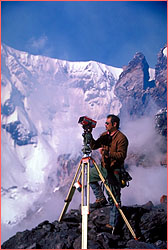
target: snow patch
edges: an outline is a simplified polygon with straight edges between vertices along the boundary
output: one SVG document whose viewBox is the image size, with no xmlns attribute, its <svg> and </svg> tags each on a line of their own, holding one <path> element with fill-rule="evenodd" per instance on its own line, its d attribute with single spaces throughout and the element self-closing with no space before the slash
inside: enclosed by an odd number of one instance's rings
<svg viewBox="0 0 168 250">
<path fill-rule="evenodd" d="M 166 58 L 167 56 L 167 46 L 163 51 L 163 54 Z"/>
</svg>

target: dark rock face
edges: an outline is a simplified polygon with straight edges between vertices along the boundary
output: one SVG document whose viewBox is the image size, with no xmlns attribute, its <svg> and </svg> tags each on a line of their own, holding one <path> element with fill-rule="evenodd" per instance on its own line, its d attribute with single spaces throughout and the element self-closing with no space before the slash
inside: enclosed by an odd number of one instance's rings
<svg viewBox="0 0 168 250">
<path fill-rule="evenodd" d="M 119 98 L 122 103 L 122 107 L 121 112 L 126 112 L 133 116 L 134 115 L 143 115 L 144 109 L 146 106 L 149 100 L 148 93 L 144 92 L 149 86 L 149 66 L 146 60 L 144 55 L 141 53 L 136 53 L 132 61 L 129 62 L 128 66 L 125 67 L 123 72 L 121 74 L 117 83 L 116 82 L 115 92 L 116 94 Z"/>
<path fill-rule="evenodd" d="M 167 108 L 162 108 L 164 109 L 159 110 L 156 115 L 155 118 L 155 127 L 158 133 L 161 135 L 166 137 L 167 135 Z"/>
<path fill-rule="evenodd" d="M 153 92 L 152 95 L 153 98 L 159 107 L 162 108 L 166 107 L 167 103 L 167 58 L 164 54 L 164 51 L 168 49 L 167 48 L 166 46 L 162 49 L 161 49 L 158 55 L 158 61 L 155 68 L 155 81 L 156 87 Z"/>
<path fill-rule="evenodd" d="M 125 114 L 134 117 L 138 117 L 147 114 L 153 110 L 154 103 L 158 108 L 162 108 L 166 107 L 167 103 L 167 58 L 164 53 L 165 47 L 160 52 L 158 56 L 158 62 L 155 68 L 155 80 L 149 80 L 149 66 L 146 60 L 144 55 L 141 53 L 136 53 L 133 59 L 129 62 L 128 66 L 125 66 L 116 84 L 115 91 L 116 94 L 122 103 L 122 107 L 120 112 L 122 115 Z"/>
<path fill-rule="evenodd" d="M 126 76 L 126 77 L 131 81 L 127 83 L 132 86 L 130 86 L 131 90 L 138 90 L 139 88 L 141 89 L 145 89 L 148 87 L 149 75 L 149 66 L 146 60 L 144 55 L 141 53 L 136 53 L 133 59 L 129 62 L 128 66 L 125 67 L 123 72 L 121 74 L 119 78 L 119 81 Z M 138 87 L 134 81 L 135 73 L 137 73 L 140 78 L 139 81 L 140 84 L 138 89 Z M 124 85 L 128 90 L 128 85 L 127 87 L 126 84 Z M 131 74 L 133 74 L 133 75 L 131 78 Z"/>
<path fill-rule="evenodd" d="M 7 132 L 11 134 L 11 136 L 14 141 L 14 143 L 20 146 L 29 144 L 33 144 L 37 143 L 35 136 L 37 136 L 38 135 L 34 133 L 25 128 L 23 124 L 19 121 L 15 121 L 15 122 L 10 123 L 6 125 L 2 125 L 3 130 L 4 129 L 6 129 Z"/>
<path fill-rule="evenodd" d="M 110 230 L 105 228 L 106 223 L 108 223 L 110 206 L 90 211 L 88 223 L 88 249 L 155 249 L 167 249 L 166 239 L 167 236 L 166 227 L 167 229 L 166 202 L 156 206 L 155 206 L 150 202 L 142 206 L 122 207 L 122 210 L 130 223 L 138 239 L 139 240 L 134 240 L 122 218 L 121 217 L 116 228 L 116 232 L 113 236 Z M 31 230 L 26 230 L 23 232 L 19 232 L 8 240 L 2 244 L 2 249 L 75 249 L 81 249 L 81 239 L 82 227 L 81 223 L 82 219 L 80 210 L 72 209 L 64 217 L 62 222 L 55 221 L 51 223 L 48 221 L 43 222 Z"/>
<path fill-rule="evenodd" d="M 1 111 L 2 115 L 8 116 L 12 114 L 15 110 L 15 106 L 11 99 L 7 99 L 9 100 L 6 100 L 3 106 L 1 104 Z"/>
</svg>

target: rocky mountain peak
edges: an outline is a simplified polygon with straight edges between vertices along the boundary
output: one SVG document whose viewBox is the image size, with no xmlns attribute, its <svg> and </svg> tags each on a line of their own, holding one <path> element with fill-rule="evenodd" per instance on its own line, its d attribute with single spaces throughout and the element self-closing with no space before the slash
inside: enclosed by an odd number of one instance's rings
<svg viewBox="0 0 168 250">
<path fill-rule="evenodd" d="M 153 108 L 148 106 L 152 105 L 149 103 L 156 103 L 158 108 L 162 108 L 166 107 L 167 80 L 167 46 L 161 49 L 158 55 L 158 60 L 155 69 L 155 79 L 150 80 L 149 72 L 150 72 L 149 66 L 144 55 L 140 52 L 136 53 L 133 59 L 129 62 L 127 66 L 124 67 L 122 72 L 116 84 L 115 89 L 115 93 L 119 98 L 122 104 L 122 109 L 121 107 L 120 113 L 124 113 L 135 116 L 139 116 L 143 115 Z"/>
<path fill-rule="evenodd" d="M 148 82 L 149 78 L 149 66 L 144 55 L 140 52 L 137 52 L 133 58 L 128 64 L 129 65 L 124 67 L 124 71 L 121 74 L 119 78 L 119 81 L 128 74 L 132 73 L 133 72 L 138 70 L 142 71 L 143 75 L 143 83 L 142 88 L 145 88 L 145 83 Z"/>
<path fill-rule="evenodd" d="M 128 64 L 129 65 L 125 67 L 118 80 L 115 87 L 115 91 L 116 95 L 120 98 L 120 100 L 122 103 L 122 107 L 121 112 L 125 111 L 131 115 L 138 114 L 138 115 L 142 115 L 144 110 L 143 111 L 143 106 L 146 106 L 147 100 L 145 93 L 145 89 L 152 87 L 153 81 L 151 85 L 151 82 L 149 80 L 149 66 L 144 55 L 142 53 L 138 52 L 139 53 L 136 53 L 134 57 Z M 140 112 L 138 111 L 141 110 Z"/>
</svg>

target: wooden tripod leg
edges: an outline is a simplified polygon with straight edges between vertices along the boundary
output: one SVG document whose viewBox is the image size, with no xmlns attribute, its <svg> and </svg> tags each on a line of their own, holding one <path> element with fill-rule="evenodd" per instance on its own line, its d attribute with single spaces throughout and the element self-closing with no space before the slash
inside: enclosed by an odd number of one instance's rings
<svg viewBox="0 0 168 250">
<path fill-rule="evenodd" d="M 58 221 L 60 222 L 65 214 L 71 201 L 73 196 L 76 189 L 74 185 L 75 182 L 81 166 L 81 160 L 80 162 L 75 175 L 70 187 L 68 194 L 65 200 L 65 203 L 60 216 Z M 81 175 L 81 173 L 80 173 L 77 180 L 78 181 Z"/>
<path fill-rule="evenodd" d="M 114 196 L 109 187 L 105 182 L 105 180 L 100 171 L 94 159 L 91 159 L 98 173 L 100 178 L 104 185 L 107 191 L 108 191 L 112 198 L 122 217 L 124 220 L 128 228 L 135 240 L 138 240 L 131 226 L 123 212 L 120 207 Z"/>
<path fill-rule="evenodd" d="M 90 158 L 89 157 L 84 160 L 83 159 L 82 168 L 82 198 L 81 203 L 82 221 L 82 236 L 81 249 L 87 249 L 87 245 L 88 229 L 88 223 L 89 205 L 90 196 L 89 187 L 89 170 L 90 166 L 89 162 Z"/>
</svg>

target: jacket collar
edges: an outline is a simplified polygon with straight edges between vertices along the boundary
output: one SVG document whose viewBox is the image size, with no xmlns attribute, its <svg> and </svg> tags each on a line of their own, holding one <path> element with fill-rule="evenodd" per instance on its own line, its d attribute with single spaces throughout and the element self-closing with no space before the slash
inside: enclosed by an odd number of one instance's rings
<svg viewBox="0 0 168 250">
<path fill-rule="evenodd" d="M 119 130 L 117 130 L 113 132 L 112 135 L 109 135 L 113 138 L 117 137 L 116 136 L 119 132 Z M 109 132 L 106 133 L 109 134 Z"/>
</svg>

